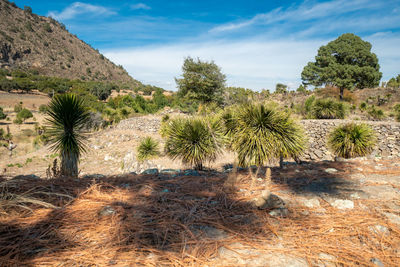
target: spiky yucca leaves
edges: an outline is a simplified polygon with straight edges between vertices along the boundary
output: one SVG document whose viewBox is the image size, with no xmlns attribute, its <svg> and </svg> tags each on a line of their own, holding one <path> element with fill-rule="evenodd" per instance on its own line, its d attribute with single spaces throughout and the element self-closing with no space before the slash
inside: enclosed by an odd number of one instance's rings
<svg viewBox="0 0 400 267">
<path fill-rule="evenodd" d="M 53 150 L 59 152 L 61 156 L 61 176 L 77 177 L 78 173 L 78 162 L 81 155 L 86 149 L 84 131 L 84 127 L 90 118 L 90 114 L 82 99 L 73 94 L 64 94 L 55 96 L 50 103 L 46 113 L 48 116 L 47 120 L 48 124 L 47 132 L 49 136 L 49 142 Z"/>
<path fill-rule="evenodd" d="M 159 155 L 159 143 L 151 137 L 148 136 L 142 140 L 141 141 L 138 147 L 137 151 L 138 155 L 138 159 L 141 161 L 155 157 Z"/>
<path fill-rule="evenodd" d="M 336 101 L 337 100 L 331 99 L 317 99 L 314 104 L 313 107 L 313 114 L 315 118 L 320 119 L 344 119 L 344 118 L 346 114 L 346 107 L 344 103 Z"/>
<path fill-rule="evenodd" d="M 340 157 L 346 158 L 350 158 L 362 156 L 366 156 L 372 152 L 375 145 L 376 139 L 374 131 L 369 126 L 365 124 L 360 124 L 350 123 L 338 127 L 333 130 L 329 135 L 328 139 L 328 143 L 334 154 Z"/>
<path fill-rule="evenodd" d="M 216 159 L 217 155 L 222 152 L 222 149 L 226 139 L 224 134 L 224 130 L 219 118 L 213 117 L 208 117 L 204 118 L 194 118 L 184 119 L 180 118 L 171 120 L 166 123 L 161 130 L 163 137 L 166 137 L 165 150 L 166 154 L 173 159 L 180 158 L 184 164 L 192 165 L 196 169 L 202 170 L 204 162 L 210 162 Z"/>
<path fill-rule="evenodd" d="M 233 113 L 233 118 L 235 127 L 233 131 L 231 140 L 233 149 L 237 152 L 238 156 L 239 165 L 243 166 L 254 164 L 260 167 L 266 162 L 272 159 L 282 157 L 296 157 L 302 154 L 305 148 L 306 142 L 302 129 L 294 120 L 290 118 L 289 114 L 261 104 L 247 104 L 240 107 L 237 111 Z"/>
</svg>

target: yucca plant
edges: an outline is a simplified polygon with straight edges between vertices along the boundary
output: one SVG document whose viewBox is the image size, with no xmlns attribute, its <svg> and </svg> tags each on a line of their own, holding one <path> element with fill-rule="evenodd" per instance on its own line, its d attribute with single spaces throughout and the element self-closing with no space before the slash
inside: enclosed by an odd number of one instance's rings
<svg viewBox="0 0 400 267">
<path fill-rule="evenodd" d="M 81 155 L 86 149 L 84 131 L 84 127 L 90 118 L 90 114 L 82 99 L 73 94 L 56 95 L 49 104 L 46 114 L 48 115 L 47 122 L 48 123 L 47 130 L 49 137 L 49 142 L 51 145 L 51 149 L 58 152 L 61 156 L 61 175 L 71 177 L 78 177 L 78 162 Z"/>
<path fill-rule="evenodd" d="M 151 137 L 147 136 L 149 137 L 146 137 L 142 140 L 141 141 L 137 149 L 137 151 L 138 159 L 141 161 L 149 159 L 155 157 L 159 155 L 159 143 Z"/>
<path fill-rule="evenodd" d="M 166 137 L 165 150 L 166 154 L 173 159 L 180 158 L 184 164 L 193 165 L 195 169 L 202 170 L 204 162 L 210 162 L 216 159 L 217 155 L 221 152 L 226 140 L 223 127 L 218 118 L 212 117 L 206 118 L 194 118 L 184 119 L 180 118 L 171 120 L 163 126 L 161 130 L 163 137 Z"/>
<path fill-rule="evenodd" d="M 317 99 L 314 104 L 313 107 L 313 116 L 318 119 L 344 119 L 344 118 L 346 114 L 346 107 L 344 103 L 343 102 L 339 102 L 333 99 Z"/>
<path fill-rule="evenodd" d="M 332 150 L 335 155 L 340 157 L 347 158 L 351 158 L 356 157 L 365 156 L 369 154 L 373 151 L 375 145 L 376 139 L 374 131 L 369 126 L 365 124 L 360 124 L 350 123 L 338 127 L 333 130 L 329 135 L 328 140 L 328 144 Z"/>
<path fill-rule="evenodd" d="M 246 104 L 238 108 L 237 112 L 233 112 L 233 121 L 231 125 L 235 125 L 231 135 L 232 149 L 237 152 L 239 165 L 245 166 L 250 164 L 254 164 L 260 167 L 270 160 L 283 157 L 284 158 L 291 157 L 296 158 L 301 155 L 305 148 L 306 142 L 305 136 L 301 127 L 294 120 L 290 118 L 289 114 L 271 107 L 260 104 Z"/>
</svg>

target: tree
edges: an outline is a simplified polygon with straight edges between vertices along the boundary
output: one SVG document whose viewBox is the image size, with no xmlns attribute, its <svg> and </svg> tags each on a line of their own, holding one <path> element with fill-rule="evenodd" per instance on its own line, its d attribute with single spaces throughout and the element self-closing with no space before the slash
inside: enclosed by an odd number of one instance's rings
<svg viewBox="0 0 400 267">
<path fill-rule="evenodd" d="M 275 94 L 276 93 L 283 93 L 283 94 L 287 93 L 288 86 L 284 84 L 280 83 L 276 84 Z"/>
<path fill-rule="evenodd" d="M 21 121 L 25 122 L 25 120 L 33 117 L 33 115 L 31 111 L 25 108 L 24 108 L 18 112 L 17 117 L 18 120 L 23 120 Z"/>
<path fill-rule="evenodd" d="M 61 175 L 72 177 L 78 177 L 78 162 L 82 152 L 86 152 L 86 147 L 85 143 L 86 139 L 83 133 L 86 124 L 90 118 L 90 113 L 85 105 L 84 101 L 73 94 L 63 94 L 54 97 L 48 106 L 47 115 L 49 142 L 53 150 L 59 152 L 61 156 Z"/>
<path fill-rule="evenodd" d="M 3 109 L 4 108 L 0 107 L 0 119 L 4 119 L 8 116 L 3 112 Z"/>
<path fill-rule="evenodd" d="M 379 70 L 380 68 L 377 56 L 371 52 L 372 45 L 368 42 L 351 33 L 347 33 L 342 35 L 335 40 L 330 42 L 326 45 L 319 48 L 317 56 L 315 58 L 315 62 L 309 62 L 304 68 L 301 74 L 301 77 L 305 85 L 309 84 L 314 86 L 331 85 L 338 87 L 340 90 L 340 98 L 342 101 L 344 89 L 374 87 L 379 85 L 382 74 Z"/>
<path fill-rule="evenodd" d="M 400 73 L 395 79 L 394 77 L 389 80 L 386 84 L 386 87 L 393 88 L 399 88 L 400 86 Z"/>
<path fill-rule="evenodd" d="M 183 74 L 181 79 L 174 78 L 179 89 L 178 94 L 182 97 L 186 96 L 192 99 L 197 100 L 203 103 L 214 101 L 222 104 L 222 97 L 225 86 L 226 77 L 222 73 L 220 68 L 212 61 L 208 62 L 197 59 L 197 61 L 190 57 L 187 57 L 184 61 L 182 68 Z"/>
</svg>

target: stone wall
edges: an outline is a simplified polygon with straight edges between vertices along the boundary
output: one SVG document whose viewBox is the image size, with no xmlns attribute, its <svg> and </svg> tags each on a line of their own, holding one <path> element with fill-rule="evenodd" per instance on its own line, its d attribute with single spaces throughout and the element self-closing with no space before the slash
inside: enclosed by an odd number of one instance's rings
<svg viewBox="0 0 400 267">
<path fill-rule="evenodd" d="M 377 144 L 371 156 L 394 157 L 400 157 L 400 122 L 395 122 L 361 121 L 337 120 L 302 120 L 301 123 L 304 127 L 309 139 L 309 147 L 304 156 L 304 160 L 332 160 L 335 156 L 327 149 L 327 136 L 335 127 L 349 122 L 364 123 L 368 124 L 375 130 L 377 137 Z"/>
</svg>

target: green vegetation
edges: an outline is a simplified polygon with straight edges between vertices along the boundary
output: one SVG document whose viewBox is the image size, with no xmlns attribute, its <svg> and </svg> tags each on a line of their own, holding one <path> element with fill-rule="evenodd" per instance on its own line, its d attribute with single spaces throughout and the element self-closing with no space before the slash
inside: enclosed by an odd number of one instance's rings
<svg viewBox="0 0 400 267">
<path fill-rule="evenodd" d="M 73 94 L 63 94 L 54 97 L 48 107 L 47 115 L 49 116 L 47 120 L 49 124 L 47 131 L 49 135 L 49 141 L 52 145 L 51 148 L 61 154 L 61 175 L 72 177 L 77 177 L 78 173 L 78 162 L 82 152 L 86 151 L 85 139 L 83 133 L 83 128 L 90 118 L 90 114 L 82 99 Z"/>
<path fill-rule="evenodd" d="M 1 120 L 6 118 L 7 116 L 4 112 L 2 107 L 0 107 L 0 118 Z"/>
<path fill-rule="evenodd" d="M 333 85 L 340 88 L 340 99 L 343 99 L 343 95 L 344 89 L 374 87 L 378 85 L 381 78 L 382 74 L 379 70 L 378 58 L 375 54 L 371 52 L 372 45 L 368 42 L 364 41 L 359 37 L 351 33 L 347 33 L 340 36 L 335 40 L 330 42 L 325 46 L 320 47 L 314 62 L 309 62 L 304 68 L 300 76 L 305 84 L 310 84 L 315 86 L 328 85 Z"/>
<path fill-rule="evenodd" d="M 284 84 L 280 83 L 278 83 L 277 85 L 276 83 L 275 93 L 285 94 L 288 93 L 288 86 Z"/>
<path fill-rule="evenodd" d="M 141 141 L 137 149 L 138 160 L 139 159 L 141 161 L 153 158 L 159 155 L 159 143 L 151 137 L 147 137 L 142 140 Z"/>
<path fill-rule="evenodd" d="M 398 89 L 400 88 L 400 74 L 398 75 L 396 76 L 398 77 L 394 77 L 389 80 L 386 84 L 386 87 Z"/>
<path fill-rule="evenodd" d="M 208 161 L 209 162 L 216 160 L 217 155 L 221 153 L 226 140 L 223 127 L 220 123 L 218 118 L 214 117 L 205 118 L 172 119 L 163 125 L 161 130 L 162 136 L 166 139 L 165 148 L 165 153 L 173 159 L 180 158 L 184 164 L 188 164 L 199 170 L 203 169 L 203 164 Z"/>
<path fill-rule="evenodd" d="M 18 120 L 23 120 L 21 121 L 25 122 L 25 120 L 33 117 L 33 115 L 31 111 L 25 108 L 24 108 L 18 112 L 17 117 Z"/>
<path fill-rule="evenodd" d="M 230 137 L 232 149 L 237 153 L 239 165 L 246 166 L 252 164 L 263 167 L 264 163 L 276 158 L 284 158 L 291 157 L 296 159 L 301 155 L 305 148 L 306 141 L 302 129 L 287 113 L 262 104 L 245 104 L 237 109 L 233 109 L 229 113 L 224 115 L 226 132 Z"/>
<path fill-rule="evenodd" d="M 340 157 L 347 158 L 351 158 L 356 157 L 365 156 L 371 153 L 375 145 L 376 140 L 374 131 L 366 124 L 361 124 L 349 123 L 336 128 L 332 131 L 329 135 L 328 143 L 334 154 Z"/>
<path fill-rule="evenodd" d="M 377 120 L 381 120 L 385 118 L 386 117 L 384 111 L 382 109 L 376 108 L 373 104 L 372 106 L 368 108 L 368 114 L 370 119 Z"/>
<path fill-rule="evenodd" d="M 337 100 L 331 99 L 317 99 L 314 103 L 312 109 L 312 113 L 314 118 L 319 119 L 344 119 L 346 114 L 346 107 L 344 103 L 336 101 Z"/>
<path fill-rule="evenodd" d="M 222 98 L 225 85 L 225 76 L 214 62 L 201 61 L 200 59 L 195 60 L 189 57 L 184 60 L 184 63 L 182 69 L 183 74 L 181 79 L 175 79 L 179 89 L 178 93 L 180 97 L 187 97 L 192 100 L 198 101 L 204 103 L 215 101 L 215 102 L 222 103 Z"/>
</svg>

